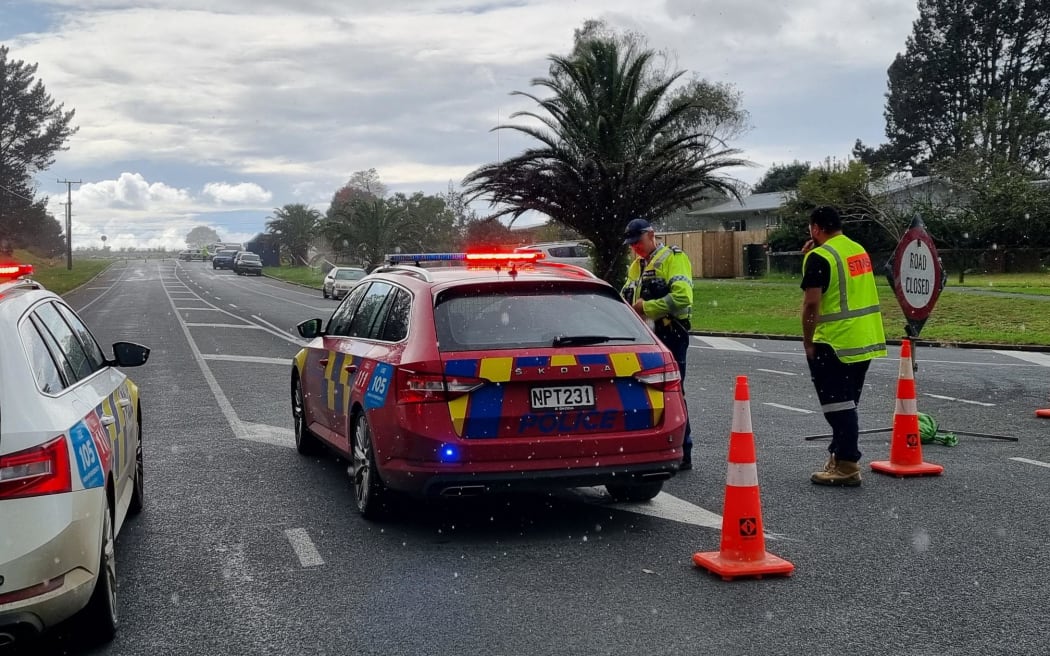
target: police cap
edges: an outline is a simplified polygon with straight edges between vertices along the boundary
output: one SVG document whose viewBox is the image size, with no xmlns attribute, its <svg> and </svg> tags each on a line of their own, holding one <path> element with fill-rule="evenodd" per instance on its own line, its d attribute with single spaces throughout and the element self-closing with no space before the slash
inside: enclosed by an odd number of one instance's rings
<svg viewBox="0 0 1050 656">
<path fill-rule="evenodd" d="M 631 245 L 637 243 L 645 233 L 654 231 L 652 225 L 646 220 L 642 218 L 635 218 L 630 221 L 625 228 L 624 237 L 624 245 Z"/>
</svg>

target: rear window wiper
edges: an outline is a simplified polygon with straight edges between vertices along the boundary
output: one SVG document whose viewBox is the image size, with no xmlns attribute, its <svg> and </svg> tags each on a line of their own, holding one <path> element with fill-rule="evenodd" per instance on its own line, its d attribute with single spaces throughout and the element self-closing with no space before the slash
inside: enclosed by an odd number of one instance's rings
<svg viewBox="0 0 1050 656">
<path fill-rule="evenodd" d="M 556 347 L 570 345 L 582 345 L 597 344 L 612 341 L 636 341 L 636 337 L 623 336 L 585 335 L 576 335 L 574 336 L 559 336 L 554 338 L 552 346 Z"/>
</svg>

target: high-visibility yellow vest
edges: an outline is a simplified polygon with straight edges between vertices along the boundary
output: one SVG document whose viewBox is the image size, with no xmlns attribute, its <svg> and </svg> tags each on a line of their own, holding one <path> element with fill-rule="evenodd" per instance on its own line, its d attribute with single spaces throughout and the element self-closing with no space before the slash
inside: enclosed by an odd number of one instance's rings
<svg viewBox="0 0 1050 656">
<path fill-rule="evenodd" d="M 637 258 L 630 264 L 626 282 L 621 294 L 626 296 L 627 290 L 631 290 L 632 301 L 641 297 L 641 288 L 644 278 L 649 275 L 663 279 L 667 284 L 669 291 L 662 298 L 645 300 L 643 307 L 646 316 L 652 320 L 669 317 L 681 320 L 688 320 L 692 318 L 693 286 L 691 263 L 688 257 L 679 247 L 660 245 L 651 253 L 644 269 L 641 265 L 642 260 Z"/>
<path fill-rule="evenodd" d="M 833 237 L 820 246 L 807 253 L 805 257 L 818 256 L 829 262 L 830 278 L 827 292 L 823 294 L 813 341 L 830 345 L 842 362 L 851 363 L 887 356 L 887 351 L 878 295 L 870 257 L 858 243 L 841 234 Z"/>
</svg>

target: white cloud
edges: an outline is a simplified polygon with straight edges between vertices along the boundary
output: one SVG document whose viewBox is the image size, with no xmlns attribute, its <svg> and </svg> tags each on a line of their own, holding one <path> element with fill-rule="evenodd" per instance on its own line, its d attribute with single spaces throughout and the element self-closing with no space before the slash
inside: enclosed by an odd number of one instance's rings
<svg viewBox="0 0 1050 656">
<path fill-rule="evenodd" d="M 253 183 L 228 184 L 223 182 L 221 183 L 207 183 L 201 192 L 204 197 L 213 199 L 217 203 L 230 204 L 255 205 L 269 203 L 272 198 L 272 193 Z"/>
<path fill-rule="evenodd" d="M 590 18 L 605 18 L 614 28 L 635 30 L 647 37 L 649 46 L 673 53 L 669 65 L 712 79 L 737 84 L 757 129 L 740 142 L 746 157 L 760 164 L 838 155 L 857 138 L 880 134 L 885 71 L 903 45 L 916 13 L 915 0 L 875 0 L 843 4 L 837 0 L 666 0 L 657 3 L 626 0 L 297 0 L 46 0 L 45 11 L 63 5 L 54 28 L 4 39 L 15 57 L 39 64 L 38 76 L 55 99 L 76 110 L 77 133 L 57 159 L 54 171 L 71 178 L 92 170 L 95 181 L 74 191 L 74 217 L 84 222 L 176 220 L 241 205 L 268 209 L 292 202 L 325 204 L 354 171 L 375 167 L 389 185 L 435 193 L 479 165 L 520 150 L 528 142 L 508 132 L 492 134 L 490 128 L 533 103 L 509 92 L 534 91 L 529 80 L 546 75 L 548 54 L 569 52 L 574 29 Z M 835 126 L 817 111 L 835 112 L 843 97 L 858 96 L 843 80 L 864 86 L 864 113 L 849 109 Z M 163 171 L 163 181 L 148 182 L 134 171 Z M 752 181 L 762 170 L 750 169 L 741 177 Z M 137 227 L 112 234 L 139 234 Z"/>
</svg>

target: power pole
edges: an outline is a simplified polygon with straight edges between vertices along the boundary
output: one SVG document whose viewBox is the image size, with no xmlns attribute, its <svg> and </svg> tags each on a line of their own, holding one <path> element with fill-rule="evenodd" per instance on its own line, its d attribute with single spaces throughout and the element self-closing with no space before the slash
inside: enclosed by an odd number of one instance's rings
<svg viewBox="0 0 1050 656">
<path fill-rule="evenodd" d="M 58 180 L 58 184 L 67 184 L 67 203 L 65 204 L 66 210 L 66 232 L 67 246 L 66 250 L 67 260 L 67 270 L 72 270 L 71 223 L 72 208 L 71 197 L 71 184 L 82 184 L 82 181 Z"/>
</svg>

